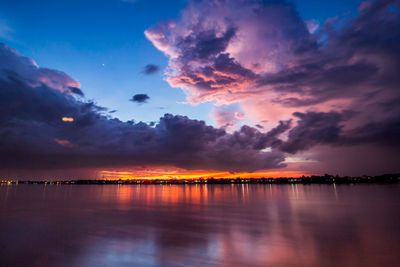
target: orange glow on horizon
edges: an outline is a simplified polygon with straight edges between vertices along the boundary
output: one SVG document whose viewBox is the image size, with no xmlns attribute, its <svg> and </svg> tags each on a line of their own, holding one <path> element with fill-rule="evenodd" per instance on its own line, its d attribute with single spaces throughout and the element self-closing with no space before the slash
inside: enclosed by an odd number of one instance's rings
<svg viewBox="0 0 400 267">
<path fill-rule="evenodd" d="M 249 173 L 247 172 L 233 173 L 217 171 L 204 171 L 200 170 L 194 171 L 188 171 L 180 169 L 164 169 L 150 168 L 143 170 L 103 170 L 98 173 L 98 178 L 111 179 L 120 179 L 124 180 L 133 179 L 148 179 L 152 180 L 157 179 L 167 180 L 178 179 L 186 180 L 215 178 L 218 179 L 224 178 L 228 179 L 239 178 L 269 178 L 292 177 L 300 177 L 303 175 L 309 175 L 311 174 L 295 171 L 264 171 Z"/>
</svg>

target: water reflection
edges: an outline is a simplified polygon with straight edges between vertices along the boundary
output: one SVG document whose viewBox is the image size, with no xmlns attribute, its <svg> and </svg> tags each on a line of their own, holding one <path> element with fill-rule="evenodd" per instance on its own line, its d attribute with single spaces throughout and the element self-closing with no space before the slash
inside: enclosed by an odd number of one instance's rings
<svg viewBox="0 0 400 267">
<path fill-rule="evenodd" d="M 126 265 L 149 266 L 353 266 L 399 266 L 400 210 L 399 185 L 360 185 L 356 186 L 338 185 L 244 185 L 80 185 L 24 185 L 0 187 L 0 253 L 1 265 L 58 266 L 122 266 Z"/>
</svg>

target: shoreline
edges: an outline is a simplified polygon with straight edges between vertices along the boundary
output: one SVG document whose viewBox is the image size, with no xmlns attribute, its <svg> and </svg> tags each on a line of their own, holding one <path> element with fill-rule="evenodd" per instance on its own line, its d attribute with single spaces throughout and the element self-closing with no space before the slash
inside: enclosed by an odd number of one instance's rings
<svg viewBox="0 0 400 267">
<path fill-rule="evenodd" d="M 383 174 L 385 175 L 373 176 L 369 176 L 351 177 L 347 176 L 343 177 L 329 175 L 319 176 L 315 176 L 283 178 L 241 178 L 239 177 L 234 179 L 230 178 L 218 178 L 180 179 L 153 179 L 149 178 L 135 179 L 119 179 L 107 180 L 109 179 L 91 180 L 50 180 L 0 180 L 0 185 L 25 184 L 56 184 L 97 185 L 118 185 L 141 184 L 392 184 L 400 182 L 400 174 Z"/>
</svg>

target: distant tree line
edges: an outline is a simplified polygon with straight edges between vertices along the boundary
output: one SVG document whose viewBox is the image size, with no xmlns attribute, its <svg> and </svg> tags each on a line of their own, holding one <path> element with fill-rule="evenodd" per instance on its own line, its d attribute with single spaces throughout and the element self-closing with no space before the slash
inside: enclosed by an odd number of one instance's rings
<svg viewBox="0 0 400 267">
<path fill-rule="evenodd" d="M 337 175 L 335 176 L 328 174 L 321 176 L 312 175 L 314 176 L 291 177 L 291 178 L 286 177 L 274 178 L 243 178 L 239 177 L 235 178 L 212 178 L 184 179 L 151 179 L 147 178 L 137 179 L 123 179 L 79 180 L 49 181 L 40 180 L 42 181 L 35 181 L 27 180 L 23 181 L 9 180 L 1 180 L 0 184 L 75 184 L 80 185 L 84 184 L 95 185 L 110 185 L 149 184 L 243 184 L 247 183 L 254 184 L 334 184 L 373 183 L 396 183 L 400 182 L 400 174 L 387 174 L 376 176 L 361 176 L 357 177 L 345 176 L 342 177 Z"/>
</svg>

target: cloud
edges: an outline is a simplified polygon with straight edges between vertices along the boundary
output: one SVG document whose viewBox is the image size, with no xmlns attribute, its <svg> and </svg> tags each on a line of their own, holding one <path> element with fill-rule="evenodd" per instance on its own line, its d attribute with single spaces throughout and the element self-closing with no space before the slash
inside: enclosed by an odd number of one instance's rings
<svg viewBox="0 0 400 267">
<path fill-rule="evenodd" d="M 143 72 L 147 75 L 155 74 L 156 73 L 160 71 L 160 67 L 157 65 L 151 64 L 146 65 L 143 69 Z"/>
<path fill-rule="evenodd" d="M 312 34 L 316 32 L 320 25 L 320 22 L 318 20 L 312 19 L 311 20 L 305 21 L 306 26 L 309 32 Z"/>
<path fill-rule="evenodd" d="M 235 127 L 240 120 L 244 119 L 244 115 L 241 109 L 238 105 L 233 104 L 231 105 L 223 105 L 218 107 L 214 107 L 213 111 L 212 112 L 212 117 L 216 122 L 218 127 L 222 127 L 225 129 L 231 129 Z"/>
<path fill-rule="evenodd" d="M 74 143 L 73 145 L 70 141 L 67 140 L 55 139 L 53 140 L 58 144 L 62 146 L 69 147 L 69 148 L 74 147 Z"/>
<path fill-rule="evenodd" d="M 170 58 L 167 70 L 167 80 L 171 86 L 183 88 L 191 103 L 213 101 L 218 105 L 242 102 L 244 111 L 251 108 L 245 103 L 254 103 L 260 101 L 282 107 L 293 107 L 303 112 L 310 106 L 322 111 L 329 109 L 348 109 L 351 102 L 363 101 L 363 95 L 377 91 L 386 90 L 380 97 L 389 99 L 398 94 L 399 79 L 395 72 L 399 67 L 399 48 L 396 44 L 399 40 L 399 11 L 389 11 L 390 6 L 396 5 L 396 1 L 376 1 L 364 6 L 358 17 L 346 18 L 347 24 L 337 29 L 338 19 L 329 19 L 322 25 L 318 34 L 311 34 L 307 28 L 317 24 L 302 21 L 294 7 L 286 1 L 253 1 L 236 0 L 232 1 L 190 1 L 180 19 L 159 24 L 145 31 L 147 37 L 155 46 Z M 274 123 L 280 120 L 268 118 L 264 110 L 260 110 L 264 117 Z M 337 107 L 337 103 L 348 99 L 346 106 Z"/>
<path fill-rule="evenodd" d="M 10 77 L 16 78 L 21 81 L 31 86 L 37 86 L 46 85 L 59 91 L 64 92 L 72 93 L 72 90 L 76 90 L 80 88 L 80 84 L 65 73 L 57 70 L 53 70 L 39 67 L 34 60 L 27 57 L 22 56 L 15 50 L 0 42 L 0 58 L 2 59 L 0 62 L 0 78 L 4 80 L 10 80 Z"/>
<path fill-rule="evenodd" d="M 237 101 L 240 97 L 257 94 L 257 89 L 251 92 L 254 84 L 265 72 L 276 71 L 292 64 L 292 57 L 301 58 L 300 55 L 316 48 L 316 42 L 309 33 L 304 23 L 291 5 L 283 1 L 266 2 L 262 1 L 190 1 L 181 18 L 175 21 L 167 21 L 145 31 L 145 35 L 160 50 L 170 58 L 168 76 L 167 81 L 173 86 L 187 89 L 189 100 L 193 102 L 200 102 L 216 100 L 222 103 Z"/>
<path fill-rule="evenodd" d="M 2 21 L 0 21 L 0 38 L 3 38 L 8 40 L 12 39 L 12 36 L 11 36 L 14 31 L 14 30 L 5 23 Z"/>
<path fill-rule="evenodd" d="M 306 150 L 318 144 L 333 144 L 338 142 L 341 129 L 340 123 L 344 120 L 343 115 L 335 112 L 321 113 L 312 112 L 304 113 L 300 113 L 296 112 L 294 116 L 300 119 L 297 123 L 297 126 L 290 130 L 287 141 L 281 144 L 280 148 L 285 152 L 294 153 L 300 150 Z"/>
<path fill-rule="evenodd" d="M 82 97 L 84 97 L 84 93 L 83 92 L 80 88 L 74 87 L 69 87 L 70 91 L 73 93 Z"/>
<path fill-rule="evenodd" d="M 293 115 L 299 119 L 296 126 L 289 131 L 287 140 L 279 145 L 280 150 L 293 154 L 299 151 L 306 150 L 317 145 L 329 145 L 335 147 L 347 147 L 363 145 L 374 145 L 381 148 L 385 148 L 390 150 L 396 148 L 400 148 L 400 142 L 398 138 L 400 131 L 400 121 L 399 117 L 389 119 L 378 122 L 371 122 L 349 129 L 344 129 L 345 122 L 357 115 L 349 111 L 340 113 L 332 111 L 326 113 L 320 112 L 294 113 Z"/>
<path fill-rule="evenodd" d="M 130 101 L 139 103 L 142 104 L 140 103 L 145 103 L 151 98 L 146 94 L 137 94 L 133 96 L 130 100 Z"/>
<path fill-rule="evenodd" d="M 255 124 L 263 120 L 265 129 L 271 129 L 283 121 L 292 121 L 290 129 L 284 133 L 289 138 L 276 147 L 286 153 L 302 153 L 309 150 L 317 155 L 320 148 L 358 147 L 361 152 L 366 146 L 389 150 L 388 144 L 398 148 L 398 144 L 393 136 L 398 132 L 400 112 L 400 79 L 398 73 L 400 66 L 400 15 L 399 2 L 395 0 L 379 0 L 362 3 L 356 16 L 338 16 L 321 23 L 314 21 L 303 21 L 293 5 L 288 1 L 235 0 L 229 1 L 218 0 L 214 1 L 190 1 L 179 18 L 159 23 L 145 31 L 146 37 L 170 59 L 166 70 L 167 80 L 171 86 L 182 88 L 187 95 L 188 103 L 211 102 L 216 106 L 212 115 L 218 125 L 229 124 L 234 120 L 231 112 L 216 111 L 225 105 L 239 104 L 247 120 Z"/>
<path fill-rule="evenodd" d="M 261 169 L 281 168 L 285 166 L 283 153 L 274 149 L 269 152 L 263 152 L 259 143 L 268 144 L 275 142 L 278 133 L 272 131 L 265 134 L 246 126 L 230 134 L 224 130 L 206 125 L 204 121 L 192 120 L 185 116 L 166 114 L 157 122 L 148 124 L 142 122 L 136 123 L 132 121 L 125 122 L 101 114 L 105 109 L 83 99 L 74 97 L 69 90 L 58 90 L 71 87 L 65 77 L 51 75 L 59 72 L 52 70 L 45 71 L 52 77 L 52 83 L 33 83 L 31 78 L 36 76 L 30 73 L 24 76 L 18 73 L 21 69 L 32 68 L 32 60 L 19 55 L 13 50 L 3 45 L 0 50 L 0 62 L 9 68 L 0 70 L 0 170 L 30 170 L 84 168 L 112 168 L 142 166 L 173 166 L 186 169 L 221 170 L 228 171 L 253 171 Z M 7 64 L 7 60 L 16 61 L 21 64 Z M 74 118 L 67 122 L 61 118 Z M 35 70 L 41 69 L 36 65 Z"/>
</svg>

